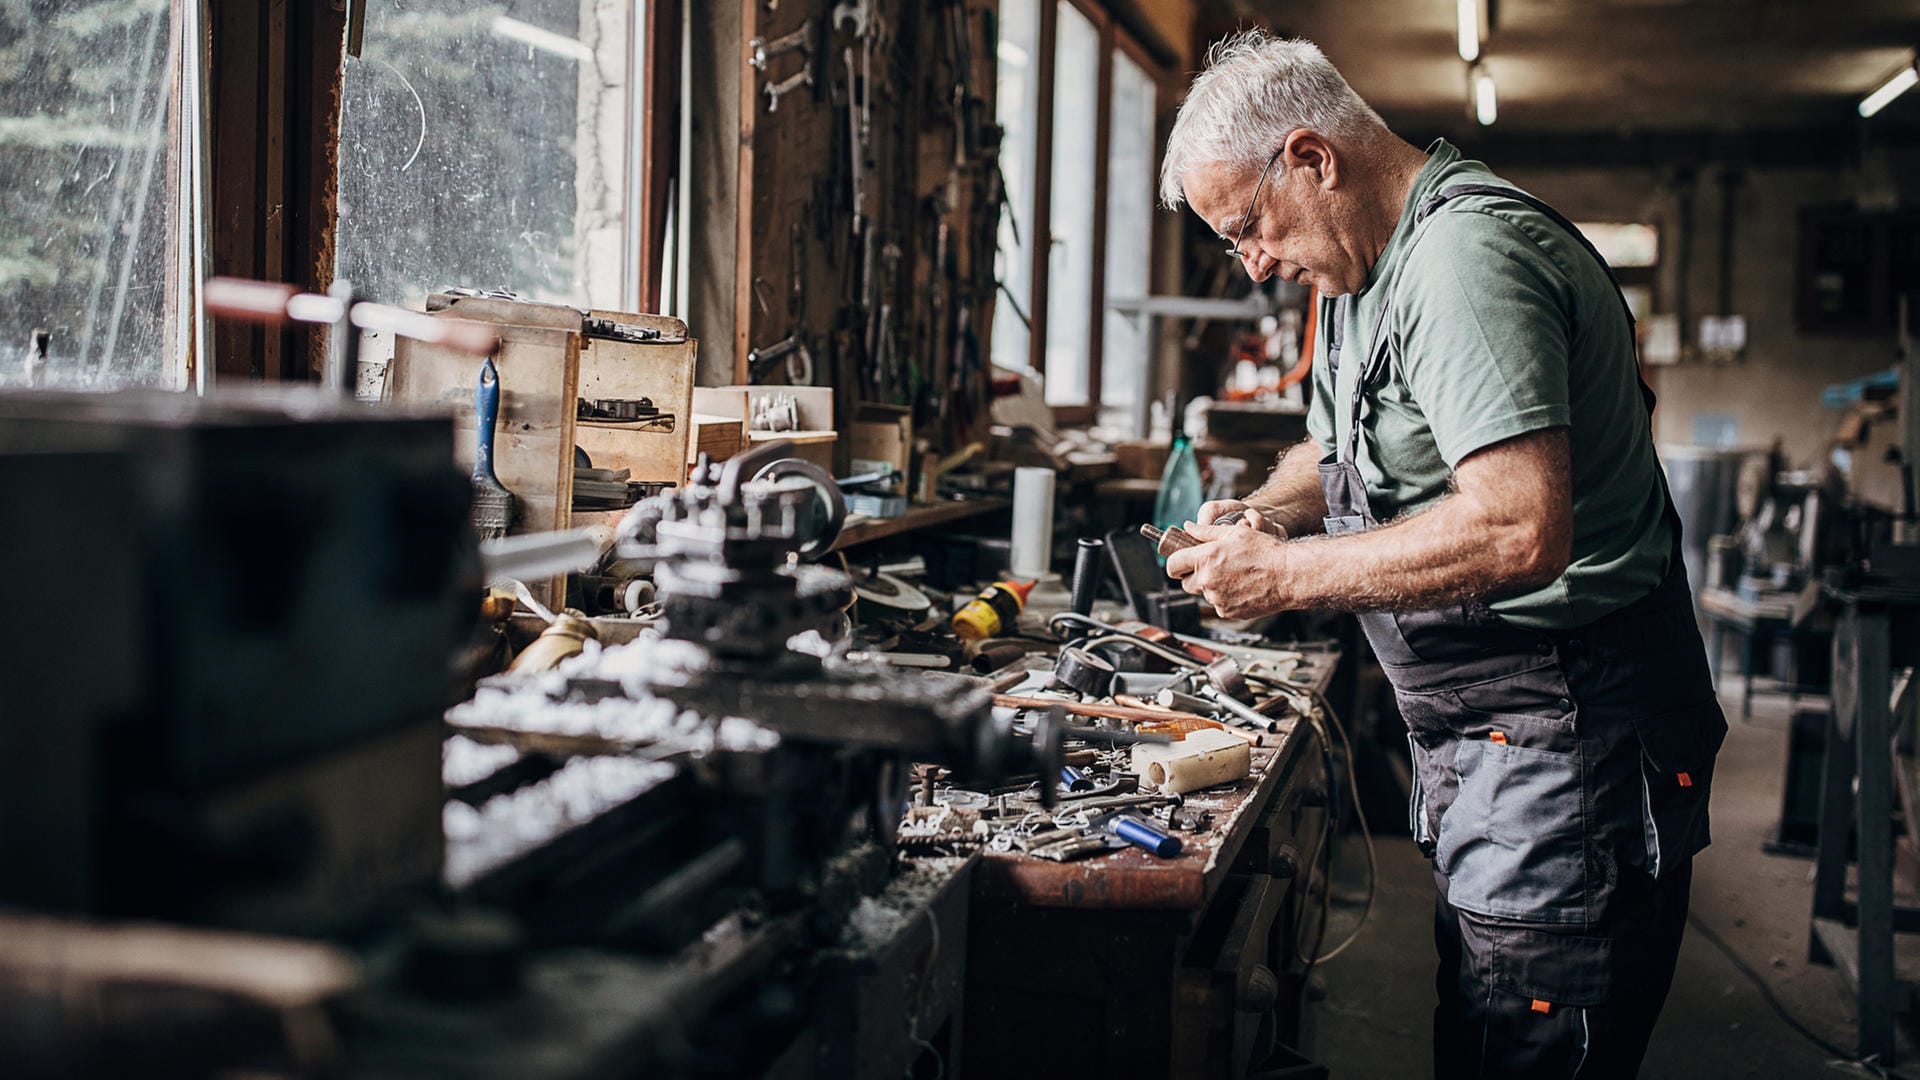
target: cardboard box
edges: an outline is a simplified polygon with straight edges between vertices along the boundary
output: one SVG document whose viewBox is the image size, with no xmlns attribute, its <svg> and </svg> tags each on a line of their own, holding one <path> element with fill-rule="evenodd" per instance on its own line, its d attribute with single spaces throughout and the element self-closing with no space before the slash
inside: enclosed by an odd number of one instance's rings
<svg viewBox="0 0 1920 1080">
<path fill-rule="evenodd" d="M 795 444 L 794 456 L 810 461 L 831 472 L 837 433 L 833 428 L 833 390 L 829 387 L 768 386 L 695 387 L 692 406 L 696 412 L 741 420 L 747 425 L 749 444 L 785 440 Z M 763 402 L 777 394 L 792 394 L 799 426 L 795 430 L 779 431 L 752 430 L 752 418 Z"/>
<path fill-rule="evenodd" d="M 857 461 L 885 462 L 901 474 L 889 490 L 894 494 L 903 495 L 908 491 L 912 462 L 912 428 L 911 409 L 901 406 L 863 403 L 855 410 L 850 441 L 850 457 Z M 864 470 L 856 467 L 856 473 Z"/>
</svg>

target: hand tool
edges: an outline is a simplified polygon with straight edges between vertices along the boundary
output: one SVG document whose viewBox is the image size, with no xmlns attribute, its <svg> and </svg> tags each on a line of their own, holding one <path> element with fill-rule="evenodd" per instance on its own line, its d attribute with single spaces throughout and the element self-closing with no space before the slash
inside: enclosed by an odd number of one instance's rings
<svg viewBox="0 0 1920 1080">
<path fill-rule="evenodd" d="M 1096 597 L 1105 559 L 1105 540 L 1098 538 L 1083 538 L 1077 540 L 1075 561 L 1071 582 L 1070 610 L 1081 615 L 1090 615 Z"/>
<path fill-rule="evenodd" d="M 1105 852 L 1108 848 L 1107 841 L 1102 837 L 1077 834 L 1070 838 L 1048 845 L 1029 849 L 1028 854 L 1040 858 L 1061 862 Z"/>
<path fill-rule="evenodd" d="M 1094 781 L 1089 778 L 1084 770 L 1073 766 L 1062 766 L 1059 782 L 1070 791 L 1085 791 L 1093 789 L 1095 785 Z"/>
<path fill-rule="evenodd" d="M 1282 729 L 1281 722 L 1272 717 L 1263 714 L 1242 703 L 1209 682 L 1196 687 L 1196 693 L 1258 730 L 1276 733 Z"/>
<path fill-rule="evenodd" d="M 750 56 L 749 63 L 756 71 L 764 71 L 767 64 L 775 57 L 797 49 L 807 53 L 806 62 L 811 67 L 811 40 L 814 29 L 814 20 L 808 16 L 798 28 L 782 36 L 769 40 L 756 37 L 749 41 Z"/>
<path fill-rule="evenodd" d="M 1061 650 L 1054 672 L 1055 683 L 1083 696 L 1095 698 L 1106 697 L 1112 692 L 1116 668 L 1109 661 L 1087 650 L 1075 647 L 1068 647 Z"/>
<path fill-rule="evenodd" d="M 1163 557 L 1168 556 L 1177 551 L 1197 546 L 1202 542 L 1177 525 L 1164 530 L 1150 524 L 1144 524 L 1140 526 L 1140 534 L 1155 544 L 1157 554 Z"/>
<path fill-rule="evenodd" d="M 762 88 L 768 100 L 767 112 L 776 112 L 781 98 L 803 86 L 811 86 L 813 82 L 813 74 L 810 65 L 780 81 L 768 83 Z"/>
<path fill-rule="evenodd" d="M 472 476 L 473 497 L 472 522 L 481 539 L 494 539 L 506 535 L 513 519 L 514 496 L 496 477 L 493 464 L 495 428 L 499 409 L 499 376 L 492 357 L 488 356 L 481 367 L 475 401 L 476 419 L 476 453 Z"/>
<path fill-rule="evenodd" d="M 1177 858 L 1183 848 L 1179 838 L 1137 816 L 1125 813 L 1116 812 L 1104 815 L 1094 821 L 1094 827 L 1115 836 L 1160 858 Z"/>
<path fill-rule="evenodd" d="M 758 383 L 771 373 L 774 363 L 786 360 L 786 373 L 791 385 L 808 385 L 812 381 L 813 363 L 810 351 L 803 337 L 797 332 L 766 348 L 751 350 L 747 356 L 751 380 Z"/>
<path fill-rule="evenodd" d="M 1059 708 L 1070 714 L 1097 718 L 1137 722 L 1189 718 L 1193 715 L 1156 709 L 1138 709 L 1052 698 L 996 694 L 993 702 L 995 706 L 1018 708 Z"/>
</svg>

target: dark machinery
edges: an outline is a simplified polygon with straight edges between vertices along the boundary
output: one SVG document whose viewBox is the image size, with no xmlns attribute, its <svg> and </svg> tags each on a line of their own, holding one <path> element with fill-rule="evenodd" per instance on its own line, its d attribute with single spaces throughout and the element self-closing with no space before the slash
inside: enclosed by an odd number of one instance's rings
<svg viewBox="0 0 1920 1080">
<path fill-rule="evenodd" d="M 620 555 L 654 565 L 665 633 L 582 655 L 555 672 L 493 679 L 443 719 L 452 658 L 475 619 L 478 568 L 448 421 L 360 408 L 329 396 L 291 392 L 220 398 L 0 396 L 1 552 L 30 579 L 0 652 L 19 672 L 0 722 L 17 754 L 0 797 L 0 891 L 13 907 L 59 914 L 0 929 L 0 1012 L 32 1022 L 0 1025 L 0 1055 L 28 1075 L 201 1075 L 226 1068 L 347 1076 L 897 1075 L 952 1025 L 964 948 L 968 857 L 900 868 L 892 853 L 912 761 L 932 761 L 979 785 L 1058 773 L 1060 733 L 1046 716 L 1021 729 L 976 686 L 885 677 L 842 659 L 847 578 L 805 560 L 829 549 L 840 527 L 835 486 L 767 447 L 640 504 L 623 530 Z M 155 918 L 202 927 L 103 952 L 101 918 Z M 901 1024 L 854 1027 L 874 1000 L 901 1011 Z M 234 935 L 232 929 L 300 934 L 304 939 Z"/>
</svg>

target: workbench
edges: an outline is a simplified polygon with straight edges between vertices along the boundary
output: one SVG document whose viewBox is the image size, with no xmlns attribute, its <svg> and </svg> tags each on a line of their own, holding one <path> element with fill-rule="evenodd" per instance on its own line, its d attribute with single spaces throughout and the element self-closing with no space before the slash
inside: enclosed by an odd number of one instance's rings
<svg viewBox="0 0 1920 1080">
<path fill-rule="evenodd" d="M 1301 955 L 1290 933 L 1325 887 L 1315 874 L 1331 790 L 1318 737 L 1306 721 L 1296 721 L 1272 747 L 1256 748 L 1248 779 L 1188 794 L 1185 805 L 1213 811 L 1213 827 L 1205 835 L 1182 834 L 1183 854 L 1162 860 L 1134 847 L 1084 861 L 1055 863 L 1015 853 L 986 852 L 974 875 L 960 1075 L 972 1078 L 1017 1075 L 1236 1076 L 1267 1057 L 1273 1041 L 1298 1047 L 1302 1040 Z M 1341 657 L 1336 648 L 1308 646 L 1300 672 L 1323 693 Z"/>
</svg>

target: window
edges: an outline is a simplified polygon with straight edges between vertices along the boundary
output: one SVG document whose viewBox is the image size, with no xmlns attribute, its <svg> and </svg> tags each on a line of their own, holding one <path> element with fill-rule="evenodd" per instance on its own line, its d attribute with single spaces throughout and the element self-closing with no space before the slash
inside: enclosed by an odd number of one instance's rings
<svg viewBox="0 0 1920 1080">
<path fill-rule="evenodd" d="M 44 332 L 45 364 L 31 378 L 42 385 L 96 388 L 130 384 L 180 386 L 183 375 L 180 314 L 185 309 L 182 275 L 174 268 L 183 206 L 180 161 L 169 128 L 177 123 L 175 89 L 181 76 L 180 41 L 199 37 L 182 31 L 188 5 L 162 0 L 72 0 L 57 4 L 0 3 L 0 220 L 8 224 L 0 233 L 0 386 L 24 385 Z"/>
<path fill-rule="evenodd" d="M 999 163 L 1005 184 L 1005 207 L 998 226 L 996 275 L 1004 290 L 994 308 L 991 344 L 992 357 L 1004 367 L 1026 367 L 1030 356 L 1033 240 L 1040 88 L 1039 49 L 1041 0 L 1001 0 L 996 82 L 997 120 L 1004 129 Z"/>
<path fill-rule="evenodd" d="M 341 132 L 337 275 L 372 299 L 418 307 L 429 293 L 453 286 L 506 289 L 530 299 L 623 310 L 638 305 L 636 226 L 628 228 L 630 185 L 641 183 L 630 163 L 628 131 L 643 114 L 633 29 L 639 17 L 636 0 L 523 0 L 477 5 L 467 0 L 414 0 L 368 7 L 362 57 L 347 59 Z"/>
<path fill-rule="evenodd" d="M 1036 368 L 1045 375 L 1046 399 L 1064 421 L 1090 420 L 1098 407 L 1125 407 L 1139 397 L 1146 344 L 1126 320 L 1103 313 L 1108 296 L 1140 297 L 1149 292 L 1160 69 L 1096 0 L 1004 0 L 1000 18 L 998 119 L 1005 131 L 1000 156 L 1008 197 L 1000 228 L 999 276 L 1005 291 L 995 313 L 993 357 L 1000 366 Z"/>
<path fill-rule="evenodd" d="M 1142 298 L 1150 293 L 1151 246 L 1157 185 L 1157 85 L 1152 71 L 1122 45 L 1112 49 L 1112 115 L 1108 165 L 1105 299 Z M 1107 310 L 1105 314 L 1101 370 L 1101 405 L 1110 409 L 1126 409 L 1137 403 L 1148 361 L 1149 339 L 1139 331 L 1136 321 Z"/>
<path fill-rule="evenodd" d="M 1085 314 L 1092 310 L 1095 261 L 1095 199 L 1098 188 L 1097 123 L 1087 122 L 1100 112 L 1101 33 L 1073 4 L 1059 0 L 1053 91 L 1052 154 L 1045 365 L 1045 395 L 1049 405 L 1085 405 L 1089 399 L 1091 324 Z"/>
<path fill-rule="evenodd" d="M 1643 323 L 1654 315 L 1654 289 L 1659 252 L 1659 231 L 1654 225 L 1634 223 L 1576 222 L 1575 226 L 1592 244 L 1613 271 L 1635 319 Z"/>
<path fill-rule="evenodd" d="M 1640 224 L 1583 222 L 1576 226 L 1597 249 L 1608 264 L 1616 269 L 1627 268 L 1652 267 L 1658 262 L 1658 230 L 1652 225 Z"/>
</svg>

